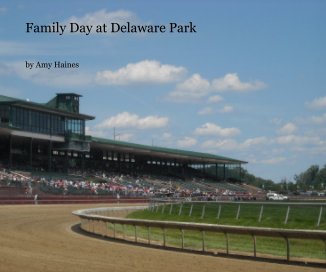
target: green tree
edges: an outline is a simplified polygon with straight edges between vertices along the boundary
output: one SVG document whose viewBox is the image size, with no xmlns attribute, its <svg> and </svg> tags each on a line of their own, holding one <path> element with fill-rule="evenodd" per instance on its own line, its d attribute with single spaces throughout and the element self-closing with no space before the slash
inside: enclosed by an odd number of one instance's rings
<svg viewBox="0 0 326 272">
<path fill-rule="evenodd" d="M 319 184 L 318 185 L 319 166 L 317 165 L 312 165 L 305 171 L 298 175 L 295 175 L 294 178 L 298 186 L 302 189 L 306 190 L 313 189 L 317 189 Z"/>
<path fill-rule="evenodd" d="M 326 165 L 324 165 L 324 167 L 320 169 L 317 175 L 316 180 L 317 183 L 319 188 L 317 189 L 324 190 L 325 190 L 326 186 Z"/>
</svg>

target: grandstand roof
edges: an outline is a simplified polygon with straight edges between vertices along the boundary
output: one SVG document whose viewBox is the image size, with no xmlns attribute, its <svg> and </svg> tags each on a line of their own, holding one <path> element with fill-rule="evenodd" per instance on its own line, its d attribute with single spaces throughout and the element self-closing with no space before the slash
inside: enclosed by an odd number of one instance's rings
<svg viewBox="0 0 326 272">
<path fill-rule="evenodd" d="M 41 111 L 46 112 L 58 114 L 66 116 L 73 118 L 79 118 L 89 120 L 95 119 L 95 117 L 93 116 L 77 113 L 73 113 L 63 109 L 54 108 L 56 107 L 52 103 L 48 103 L 52 100 L 46 103 L 40 103 L 32 102 L 28 100 L 24 100 L 10 97 L 2 95 L 0 95 L 0 104 L 5 104 L 18 105 L 22 107 Z"/>
<path fill-rule="evenodd" d="M 183 160 L 192 163 L 201 163 L 238 164 L 248 163 L 247 162 L 226 157 L 207 153 L 198 152 L 167 148 L 163 147 L 151 146 L 132 143 L 107 139 L 92 137 L 92 145 L 98 146 L 102 148 L 108 147 L 112 150 L 116 149 L 121 151 L 130 152 L 137 154 L 146 154 L 149 156 L 156 157 L 167 158 L 171 159 L 176 158 L 179 160 Z"/>
</svg>

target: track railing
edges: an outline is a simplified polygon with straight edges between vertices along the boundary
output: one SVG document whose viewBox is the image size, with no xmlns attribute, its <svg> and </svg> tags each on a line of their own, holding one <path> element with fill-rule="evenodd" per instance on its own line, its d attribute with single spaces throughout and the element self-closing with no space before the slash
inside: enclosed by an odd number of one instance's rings
<svg viewBox="0 0 326 272">
<path fill-rule="evenodd" d="M 126 206 L 124 207 L 108 207 L 74 211 L 73 214 L 79 217 L 81 221 L 80 225 L 81 229 L 87 232 L 101 236 L 132 242 L 179 249 L 186 250 L 185 245 L 185 230 L 194 231 L 200 233 L 200 248 L 196 247 L 192 249 L 206 253 L 206 240 L 205 236 L 206 232 L 220 234 L 224 234 L 225 244 L 224 252 L 217 252 L 228 255 L 232 255 L 229 248 L 230 241 L 229 234 L 248 235 L 252 239 L 252 256 L 257 257 L 257 250 L 256 237 L 274 237 L 283 239 L 285 243 L 286 253 L 286 261 L 291 261 L 291 254 L 290 239 L 298 239 L 321 240 L 324 244 L 326 250 L 326 231 L 312 230 L 301 230 L 274 228 L 249 227 L 196 223 L 169 221 L 161 221 L 133 219 L 113 216 L 116 214 L 120 216 L 123 214 L 125 215 L 134 210 L 147 209 L 149 206 Z M 168 237 L 167 230 L 179 230 L 180 244 L 167 245 L 167 239 Z M 158 242 L 157 236 L 153 239 L 151 232 L 152 228 L 161 229 L 161 240 Z M 309 262 L 320 264 L 326 267 L 326 263 L 321 259 L 309 261 Z M 247 255 L 240 252 L 238 255 L 249 256 Z M 298 262 L 307 263 L 306 259 Z M 147 235 L 144 235 L 144 229 L 147 230 Z M 140 229 L 142 226 L 142 235 L 140 235 Z M 272 259 L 275 257 L 267 257 Z"/>
<path fill-rule="evenodd" d="M 236 209 L 235 218 L 239 219 L 241 212 L 241 207 L 246 206 L 259 206 L 259 211 L 256 216 L 257 216 L 257 221 L 261 222 L 265 214 L 264 207 L 270 207 L 275 206 L 282 207 L 286 207 L 286 212 L 283 219 L 284 225 L 288 225 L 287 224 L 289 220 L 292 216 L 293 210 L 297 210 L 301 208 L 313 208 L 318 211 L 315 218 L 315 226 L 319 227 L 326 209 L 326 202 L 291 202 L 287 201 L 283 202 L 273 201 L 188 201 L 187 198 L 178 198 L 174 199 L 151 199 L 149 205 L 150 210 L 154 212 L 158 212 L 159 208 L 164 207 L 161 211 L 163 214 L 164 210 L 170 214 L 170 216 L 174 204 L 179 207 L 178 215 L 184 214 L 183 207 L 187 205 L 190 206 L 189 217 L 192 215 L 193 208 L 196 206 L 202 206 L 201 220 L 205 217 L 205 208 L 214 203 L 218 208 L 216 219 L 220 219 L 221 209 L 226 205 L 233 205 Z M 168 205 L 170 206 L 170 210 L 164 209 Z M 278 218 L 281 218 L 282 214 L 279 214 Z"/>
</svg>

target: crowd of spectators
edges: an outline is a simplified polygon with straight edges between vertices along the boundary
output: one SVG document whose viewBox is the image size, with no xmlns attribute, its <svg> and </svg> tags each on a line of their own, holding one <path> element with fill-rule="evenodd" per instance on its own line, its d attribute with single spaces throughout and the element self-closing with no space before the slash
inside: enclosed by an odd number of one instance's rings
<svg viewBox="0 0 326 272">
<path fill-rule="evenodd" d="M 61 193 L 65 195 L 69 194 L 90 195 L 112 195 L 139 196 L 148 196 L 153 192 L 153 188 L 145 186 L 138 180 L 132 180 L 128 177 L 128 184 L 125 184 L 126 180 L 124 176 L 118 176 L 116 175 L 108 177 L 104 174 L 102 178 L 97 177 L 94 179 L 80 179 L 76 178 L 72 179 L 62 178 L 50 178 L 48 179 L 43 177 L 39 179 L 40 187 L 42 191 L 50 193 Z"/>
<path fill-rule="evenodd" d="M 109 195 L 118 196 L 165 197 L 182 197 L 191 198 L 199 200 L 218 200 L 235 199 L 240 196 L 248 195 L 248 192 L 244 191 L 242 187 L 224 182 L 215 182 L 203 179 L 182 180 L 171 176 L 145 175 L 124 175 L 113 172 L 108 172 L 96 171 L 84 173 L 71 173 L 68 175 L 62 175 L 47 173 L 40 173 L 37 175 L 26 176 L 22 174 L 8 171 L 3 169 L 0 173 L 0 181 L 5 181 L 9 184 L 16 184 L 24 187 L 27 195 L 33 195 L 33 189 L 37 188 L 43 193 L 62 195 Z"/>
<path fill-rule="evenodd" d="M 0 170 L 0 186 L 8 188 L 16 188 L 23 189 L 24 193 L 29 196 L 33 194 L 33 192 L 32 179 L 29 177 L 25 175 L 18 173 L 12 172 L 4 168 Z"/>
</svg>

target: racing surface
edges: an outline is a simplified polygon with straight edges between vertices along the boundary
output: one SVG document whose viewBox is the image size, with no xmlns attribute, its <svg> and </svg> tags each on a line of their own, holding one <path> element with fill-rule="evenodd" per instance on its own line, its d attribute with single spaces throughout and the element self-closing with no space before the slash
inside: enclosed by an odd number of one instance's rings
<svg viewBox="0 0 326 272">
<path fill-rule="evenodd" d="M 14 272 L 21 271 L 26 272 L 51 271 L 56 272 L 67 271 L 71 272 L 75 271 L 82 272 L 90 271 L 94 272 L 101 271 L 121 271 L 125 272 L 134 271 L 172 271 L 184 272 L 195 271 L 224 271 L 228 272 L 253 271 L 280 271 L 292 272 L 303 271 L 325 271 L 324 269 L 304 266 L 299 266 L 274 263 L 209 256 L 156 249 L 98 239 L 74 232 L 71 228 L 79 222 L 79 218 L 71 214 L 73 210 L 107 206 L 104 204 L 82 204 L 77 205 L 9 205 L 0 206 L 0 272 Z"/>
</svg>

